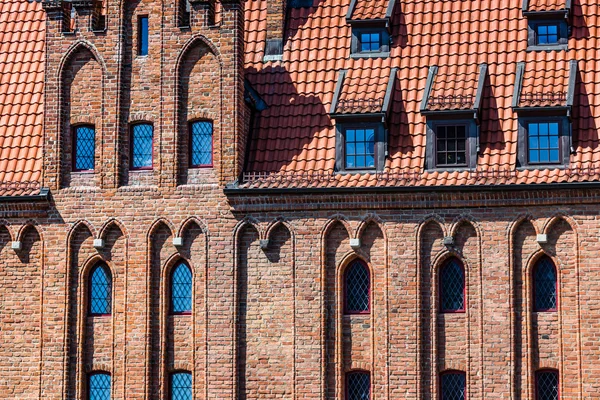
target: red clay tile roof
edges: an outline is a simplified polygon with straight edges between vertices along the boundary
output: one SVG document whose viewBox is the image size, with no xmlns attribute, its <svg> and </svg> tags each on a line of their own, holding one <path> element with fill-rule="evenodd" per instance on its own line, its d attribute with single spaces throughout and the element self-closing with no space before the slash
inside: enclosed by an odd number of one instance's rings
<svg viewBox="0 0 600 400">
<path fill-rule="evenodd" d="M 0 7 L 0 196 L 39 194 L 42 165 L 43 112 L 45 15 L 40 3 L 24 0 L 2 0 Z"/>
<path fill-rule="evenodd" d="M 390 1 L 396 1 L 394 0 L 357 0 L 356 5 L 352 13 L 351 19 L 354 20 L 382 19 L 384 18 Z"/>
<path fill-rule="evenodd" d="M 343 114 L 368 113 L 374 113 L 381 112 L 387 87 L 390 79 L 391 68 L 372 67 L 373 65 L 381 64 L 381 59 L 365 59 L 360 61 L 364 62 L 364 68 L 371 69 L 377 72 L 377 74 L 366 75 L 361 73 L 363 69 L 354 69 L 348 72 L 343 82 L 342 89 L 340 93 L 338 102 L 335 112 Z"/>
<path fill-rule="evenodd" d="M 543 74 L 540 74 L 535 63 L 531 63 L 525 66 L 520 97 L 519 107 L 566 106 L 568 86 L 570 73 L 569 62 L 565 60 L 559 61 L 546 63 L 546 69 Z"/>
<path fill-rule="evenodd" d="M 473 109 L 479 81 L 479 65 L 475 64 L 463 64 L 461 65 L 446 65 L 439 68 L 434 81 L 428 103 L 427 110 L 448 110 Z"/>
<path fill-rule="evenodd" d="M 528 11 L 549 11 L 562 10 L 566 9 L 567 0 L 529 0 L 529 4 Z"/>
<path fill-rule="evenodd" d="M 527 20 L 522 13 L 522 2 L 485 0 L 461 1 L 401 0 L 395 8 L 391 23 L 393 41 L 390 58 L 371 60 L 350 58 L 351 30 L 345 18 L 350 0 L 315 0 L 312 8 L 290 10 L 290 40 L 285 45 L 283 61 L 263 63 L 267 0 L 246 0 L 246 76 L 270 107 L 262 113 L 251 144 L 249 166 L 242 187 L 380 186 L 549 183 L 600 180 L 600 141 L 597 134 L 600 123 L 600 60 L 597 55 L 597 45 L 600 41 L 600 7 L 596 0 L 583 0 L 573 9 L 572 30 L 567 51 L 527 52 Z M 390 75 L 386 71 L 394 67 L 398 68 L 389 121 L 389 153 L 383 173 L 361 174 L 335 174 L 335 122 L 328 115 L 340 69 L 348 69 L 348 76 L 369 80 Z M 430 65 L 437 65 L 444 79 L 444 90 L 471 92 L 477 79 L 475 71 L 482 62 L 488 64 L 488 76 L 481 105 L 480 153 L 475 171 L 425 171 L 425 117 L 419 112 Z M 568 64 L 570 60 L 580 60 L 573 111 L 573 143 L 575 150 L 568 168 L 525 170 L 516 168 L 518 123 L 512 104 L 517 62 L 526 62 L 526 72 L 523 82 L 523 91 L 564 90 L 564 82 L 569 73 Z M 372 96 L 376 89 L 368 89 L 364 96 Z M 443 90 L 436 84 L 434 91 Z"/>
</svg>

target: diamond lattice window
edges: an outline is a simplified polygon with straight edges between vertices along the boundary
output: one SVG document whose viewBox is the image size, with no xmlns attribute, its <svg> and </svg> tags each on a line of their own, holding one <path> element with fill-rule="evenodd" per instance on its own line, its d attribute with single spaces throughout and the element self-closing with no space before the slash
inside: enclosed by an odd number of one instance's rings
<svg viewBox="0 0 600 400">
<path fill-rule="evenodd" d="M 95 131 L 93 126 L 79 126 L 74 129 L 74 170 L 79 171 L 94 170 L 95 160 Z"/>
<path fill-rule="evenodd" d="M 466 378 L 464 373 L 460 372 L 450 372 L 444 373 L 441 377 L 441 400 L 464 400 L 465 398 Z"/>
<path fill-rule="evenodd" d="M 141 124 L 137 124 L 132 127 L 131 154 L 131 165 L 132 169 L 148 169 L 152 168 L 153 133 L 153 126 L 150 124 L 143 123 Z"/>
<path fill-rule="evenodd" d="M 190 268 L 185 263 L 181 263 L 176 266 L 172 274 L 171 289 L 171 304 L 173 313 L 187 313 L 191 312 L 192 300 L 192 274 Z"/>
<path fill-rule="evenodd" d="M 104 315 L 111 314 L 111 305 L 112 285 L 110 273 L 105 265 L 98 265 L 91 271 L 89 303 L 90 314 L 95 315 Z"/>
<path fill-rule="evenodd" d="M 192 400 L 192 377 L 190 373 L 186 372 L 180 372 L 172 374 L 171 379 L 171 400 Z"/>
<path fill-rule="evenodd" d="M 538 371 L 536 375 L 536 400 L 558 400 L 560 396 L 559 395 L 559 377 L 557 371 Z"/>
<path fill-rule="evenodd" d="M 444 312 L 464 311 L 464 296 L 465 288 L 464 271 L 459 261 L 455 259 L 452 259 L 442 268 L 440 276 L 441 300 L 441 310 Z"/>
<path fill-rule="evenodd" d="M 370 400 L 370 374 L 367 372 L 352 372 L 347 374 L 346 388 L 347 400 Z"/>
<path fill-rule="evenodd" d="M 365 313 L 369 311 L 370 307 L 370 303 L 369 299 L 370 295 L 370 279 L 369 272 L 366 265 L 362 262 L 356 259 L 347 269 L 345 278 L 346 298 L 346 313 Z"/>
<path fill-rule="evenodd" d="M 535 311 L 549 311 L 556 310 L 557 306 L 557 276 L 556 269 L 551 260 L 547 258 L 544 258 L 539 261 L 534 270 Z"/>
<path fill-rule="evenodd" d="M 212 166 L 213 162 L 213 126 L 212 122 L 206 121 L 196 121 L 191 124 L 190 133 L 190 167 L 197 167 Z"/>
<path fill-rule="evenodd" d="M 94 373 L 89 376 L 88 393 L 88 400 L 111 400 L 111 378 L 109 374 L 105 373 Z"/>
</svg>

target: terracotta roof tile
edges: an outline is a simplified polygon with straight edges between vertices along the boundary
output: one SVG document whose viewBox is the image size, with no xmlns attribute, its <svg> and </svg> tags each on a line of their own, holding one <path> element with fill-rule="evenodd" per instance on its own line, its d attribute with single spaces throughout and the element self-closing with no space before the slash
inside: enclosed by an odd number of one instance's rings
<svg viewBox="0 0 600 400">
<path fill-rule="evenodd" d="M 473 109 L 479 81 L 479 64 L 455 64 L 442 66 L 436 75 L 428 103 L 427 110 Z"/>
<path fill-rule="evenodd" d="M 372 113 L 381 112 L 387 87 L 389 82 L 391 67 L 381 67 L 382 59 L 362 59 L 357 61 L 359 65 L 355 65 L 348 73 L 343 83 L 336 110 L 339 113 Z M 363 70 L 372 68 L 366 65 L 379 64 L 373 70 L 377 71 L 377 74 L 364 75 Z"/>
<path fill-rule="evenodd" d="M 383 19 L 384 18 L 390 1 L 396 1 L 394 0 L 357 0 L 356 5 L 352 13 L 352 19 L 355 20 Z"/>
<path fill-rule="evenodd" d="M 565 9 L 567 4 L 567 0 L 529 0 L 529 4 L 528 11 L 548 11 L 561 10 Z"/>
<path fill-rule="evenodd" d="M 45 30 L 45 15 L 39 3 L 25 0 L 4 0 L 0 5 L 0 183 L 0 196 L 22 195 L 39 193 L 42 167 L 43 103 Z"/>
<path fill-rule="evenodd" d="M 519 102 L 519 107 L 566 106 L 567 94 L 570 72 L 568 60 L 561 60 L 548 60 L 536 61 L 526 64 L 522 82 L 522 87 Z"/>
</svg>

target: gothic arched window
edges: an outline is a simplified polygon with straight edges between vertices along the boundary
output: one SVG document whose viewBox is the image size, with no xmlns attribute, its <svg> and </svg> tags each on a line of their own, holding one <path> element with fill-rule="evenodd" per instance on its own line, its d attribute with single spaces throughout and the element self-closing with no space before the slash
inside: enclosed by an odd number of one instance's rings
<svg viewBox="0 0 600 400">
<path fill-rule="evenodd" d="M 90 315 L 111 315 L 112 297 L 112 279 L 110 271 L 106 265 L 102 263 L 98 263 L 90 272 L 88 302 Z"/>
<path fill-rule="evenodd" d="M 366 264 L 360 260 L 354 260 L 346 269 L 344 278 L 345 300 L 345 314 L 353 314 L 368 313 L 370 310 L 370 276 L 368 268 Z"/>
<path fill-rule="evenodd" d="M 171 312 L 174 314 L 181 314 L 190 313 L 192 309 L 192 273 L 188 265 L 184 262 L 181 262 L 176 265 L 171 274 Z"/>
<path fill-rule="evenodd" d="M 457 258 L 450 258 L 441 269 L 439 274 L 440 286 L 440 308 L 442 312 L 461 312 L 465 310 L 465 275 L 462 263 Z"/>
</svg>

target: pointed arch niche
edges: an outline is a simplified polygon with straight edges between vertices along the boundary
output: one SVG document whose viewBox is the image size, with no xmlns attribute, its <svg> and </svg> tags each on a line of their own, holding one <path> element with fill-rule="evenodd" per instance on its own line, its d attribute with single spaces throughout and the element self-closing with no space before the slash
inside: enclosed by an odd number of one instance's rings
<svg viewBox="0 0 600 400">
<path fill-rule="evenodd" d="M 252 225 L 246 224 L 238 231 L 237 242 L 238 267 L 237 274 L 237 351 L 238 399 L 247 400 L 259 398 L 265 393 L 277 393 L 280 398 L 294 398 L 294 353 L 295 339 L 294 322 L 295 318 L 294 265 L 295 255 L 292 235 L 286 224 L 280 223 L 269 231 L 268 246 L 261 248 L 257 229 Z M 268 358 L 269 363 L 261 362 Z"/>
</svg>

